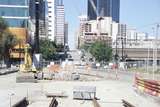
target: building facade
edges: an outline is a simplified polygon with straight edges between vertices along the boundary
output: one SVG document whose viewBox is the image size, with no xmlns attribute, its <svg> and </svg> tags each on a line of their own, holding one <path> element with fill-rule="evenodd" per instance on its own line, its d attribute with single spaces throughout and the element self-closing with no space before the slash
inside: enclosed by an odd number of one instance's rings
<svg viewBox="0 0 160 107">
<path fill-rule="evenodd" d="M 28 26 L 29 12 L 29 0 L 0 0 L 0 16 L 5 19 L 6 22 L 8 23 L 9 27 L 15 27 L 26 28 Z"/>
<path fill-rule="evenodd" d="M 48 15 L 47 17 L 48 21 L 48 25 L 47 23 L 48 27 L 48 38 L 52 41 L 56 40 L 55 39 L 55 25 L 56 19 L 55 21 L 56 17 L 56 0 L 47 0 L 47 4 L 48 12 L 47 11 Z"/>
<path fill-rule="evenodd" d="M 9 29 L 10 33 L 11 33 L 16 36 L 16 37 L 19 41 L 18 45 L 15 46 L 10 52 L 10 58 L 14 60 L 15 62 L 15 60 L 19 60 L 25 57 L 24 56 L 24 55 L 22 51 L 20 51 L 24 48 L 24 44 L 27 42 L 28 34 L 28 29 L 29 13 L 29 0 L 0 0 L 0 15 L 8 24 Z"/>
<path fill-rule="evenodd" d="M 85 23 L 81 23 L 80 25 L 79 32 L 79 47 L 83 46 L 83 44 L 85 44 L 89 45 L 97 41 L 101 41 L 106 43 L 109 46 L 113 45 L 112 44 L 112 40 L 111 31 L 112 33 L 111 29 L 112 19 L 111 17 L 105 17 L 99 21 L 98 20 L 94 20 L 86 21 Z M 97 31 L 97 23 L 99 23 L 100 27 Z"/>
<path fill-rule="evenodd" d="M 40 12 L 39 17 L 39 37 L 40 39 L 44 39 L 48 38 L 47 35 L 46 19 L 46 1 L 44 0 L 39 0 L 39 14 Z M 35 6 L 36 0 L 30 0 L 29 3 L 29 12 L 30 20 L 33 22 L 29 24 L 34 24 L 35 27 L 35 20 L 36 14 L 35 13 L 36 11 Z M 34 38 L 34 35 L 33 36 Z"/>
<path fill-rule="evenodd" d="M 88 0 L 88 4 L 87 9 L 88 7 L 87 11 L 89 21 L 90 20 L 95 20 L 97 17 L 97 1 L 99 0 Z M 95 11 L 96 11 L 96 12 L 95 13 Z"/>
<path fill-rule="evenodd" d="M 116 22 L 119 22 L 120 4 L 120 0 L 88 0 L 88 16 L 89 20 L 96 20 L 98 16 L 99 17 L 112 17 L 112 20 Z"/>
</svg>

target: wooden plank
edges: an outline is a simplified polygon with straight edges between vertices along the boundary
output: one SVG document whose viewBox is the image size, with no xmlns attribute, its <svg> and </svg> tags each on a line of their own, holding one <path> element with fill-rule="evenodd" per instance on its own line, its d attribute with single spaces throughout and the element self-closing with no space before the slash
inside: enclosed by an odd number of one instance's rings
<svg viewBox="0 0 160 107">
<path fill-rule="evenodd" d="M 94 107 L 100 107 L 100 105 L 97 101 L 96 99 L 91 100 L 93 101 L 93 103 Z"/>
</svg>

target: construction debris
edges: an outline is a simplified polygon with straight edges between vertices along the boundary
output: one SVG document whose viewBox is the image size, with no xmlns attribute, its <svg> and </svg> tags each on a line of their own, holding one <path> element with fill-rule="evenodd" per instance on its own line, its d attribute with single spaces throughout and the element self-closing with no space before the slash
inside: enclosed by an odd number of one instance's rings
<svg viewBox="0 0 160 107">
<path fill-rule="evenodd" d="M 68 97 L 65 92 L 57 93 L 48 93 L 48 91 L 45 95 L 48 97 Z"/>
<path fill-rule="evenodd" d="M 73 90 L 73 97 L 74 99 L 83 100 L 91 100 L 95 98 L 96 98 L 96 87 L 92 86 L 75 86 Z"/>
</svg>

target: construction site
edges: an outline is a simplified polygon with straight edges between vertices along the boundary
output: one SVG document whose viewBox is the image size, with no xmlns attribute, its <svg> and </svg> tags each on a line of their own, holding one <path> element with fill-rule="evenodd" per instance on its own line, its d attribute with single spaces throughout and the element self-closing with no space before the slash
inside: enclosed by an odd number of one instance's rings
<svg viewBox="0 0 160 107">
<path fill-rule="evenodd" d="M 151 86 L 148 88 L 146 88 L 144 81 L 141 76 L 135 73 L 130 73 L 126 71 L 119 70 L 113 69 L 108 69 L 105 71 L 102 69 L 94 69 L 88 66 L 77 66 L 73 63 L 70 63 L 63 65 L 52 64 L 41 71 L 37 76 L 36 82 L 26 76 L 25 77 L 26 81 L 20 82 L 21 83 L 16 82 L 18 72 L 4 75 L 0 75 L 0 86 L 1 84 L 0 92 L 1 96 L 0 97 L 1 102 L 0 107 L 68 107 L 66 106 L 75 107 L 108 107 L 106 106 L 115 107 L 159 107 L 160 103 L 159 99 L 160 95 L 158 90 L 160 90 L 153 85 L 155 83 L 159 86 L 159 82 L 152 81 L 152 84 L 152 85 L 149 85 L 150 81 L 148 81 L 147 86 Z"/>
</svg>

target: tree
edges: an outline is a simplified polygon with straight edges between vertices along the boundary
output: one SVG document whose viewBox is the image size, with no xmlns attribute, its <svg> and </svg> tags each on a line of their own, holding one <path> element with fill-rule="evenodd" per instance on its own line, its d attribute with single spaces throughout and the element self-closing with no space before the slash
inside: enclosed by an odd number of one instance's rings
<svg viewBox="0 0 160 107">
<path fill-rule="evenodd" d="M 4 33 L 8 26 L 7 25 L 7 24 L 1 16 L 0 19 L 0 55 L 2 58 L 2 50 L 3 46 L 2 46 L 3 44 L 2 40 L 3 42 L 3 37 Z"/>
<path fill-rule="evenodd" d="M 56 52 L 56 46 L 55 42 L 53 42 L 49 40 L 40 40 L 40 53 L 42 53 L 42 57 L 46 60 L 52 60 L 53 59 Z"/>
<path fill-rule="evenodd" d="M 88 51 L 90 46 L 86 44 L 83 44 L 80 48 L 81 49 L 85 49 L 83 50 Z"/>
<path fill-rule="evenodd" d="M 6 21 L 1 17 L 0 18 L 0 36 L 2 36 L 2 35 L 7 28 L 8 28 L 8 25 Z"/>
<path fill-rule="evenodd" d="M 91 53 L 94 58 L 95 56 L 95 59 L 99 62 L 103 62 L 101 61 L 105 62 L 110 61 L 112 58 L 112 48 L 106 45 L 105 43 L 101 42 L 96 42 L 92 44 L 89 50 L 90 50 L 90 54 Z"/>
<path fill-rule="evenodd" d="M 6 23 L 4 19 L 0 17 L 0 49 L 1 47 L 0 52 L 0 54 L 1 60 L 2 58 L 7 65 L 8 68 L 10 66 L 10 62 L 9 64 L 10 60 L 10 55 L 9 50 L 13 48 L 17 43 L 17 39 L 14 35 L 9 32 L 7 23 Z"/>
<path fill-rule="evenodd" d="M 10 66 L 10 51 L 17 43 L 17 38 L 15 36 L 8 32 L 7 32 L 5 33 L 4 34 L 3 39 L 2 44 L 3 42 L 2 46 L 3 44 L 2 48 L 3 46 L 2 50 L 2 53 L 4 60 L 8 67 Z"/>
</svg>

